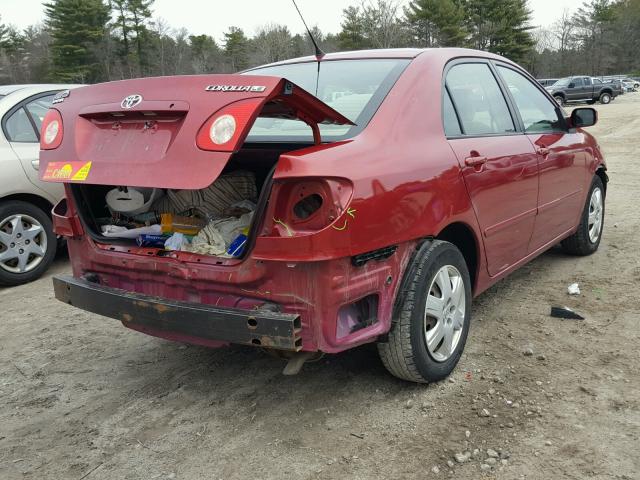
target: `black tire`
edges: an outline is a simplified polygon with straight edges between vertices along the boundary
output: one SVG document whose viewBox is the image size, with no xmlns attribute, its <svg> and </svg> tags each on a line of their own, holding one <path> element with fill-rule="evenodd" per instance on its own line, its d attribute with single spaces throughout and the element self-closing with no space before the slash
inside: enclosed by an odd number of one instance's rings
<svg viewBox="0 0 640 480">
<path fill-rule="evenodd" d="M 46 251 L 39 264 L 29 271 L 22 273 L 15 273 L 8 271 L 0 265 L 0 286 L 14 286 L 30 282 L 40 277 L 48 268 L 55 257 L 57 248 L 57 239 L 54 233 L 51 220 L 45 212 L 33 204 L 21 201 L 8 201 L 0 203 L 0 225 L 8 218 L 14 215 L 23 215 L 31 217 L 39 223 L 43 228 L 47 243 Z M 0 247 L 0 251 L 5 251 L 7 247 L 3 243 Z"/>
<path fill-rule="evenodd" d="M 608 104 L 611 102 L 612 98 L 611 94 L 605 92 L 600 95 L 599 100 L 601 104 Z"/>
<path fill-rule="evenodd" d="M 396 301 L 391 329 L 385 342 L 378 344 L 378 351 L 383 363 L 390 373 L 397 377 L 411 382 L 422 383 L 436 382 L 445 378 L 452 372 L 459 360 L 466 342 L 471 318 L 471 286 L 468 268 L 460 251 L 452 243 L 437 240 L 423 244 L 412 263 L 408 267 Z M 458 271 L 463 282 L 465 309 L 459 339 L 450 356 L 445 361 L 437 361 L 428 350 L 426 343 L 425 307 L 428 295 L 437 273 L 445 266 L 452 266 Z"/>
<path fill-rule="evenodd" d="M 561 95 L 555 95 L 554 98 L 558 104 L 561 107 L 565 105 L 565 98 Z"/>
<path fill-rule="evenodd" d="M 601 240 L 604 228 L 605 212 L 605 191 L 603 183 L 599 176 L 595 175 L 587 197 L 585 206 L 583 210 L 580 223 L 575 233 L 561 242 L 561 244 L 565 252 L 572 255 L 585 256 L 590 255 L 597 251 Z M 591 199 L 596 189 L 600 190 L 602 196 L 601 225 L 596 241 L 592 241 L 589 232 L 589 218 Z"/>
</svg>

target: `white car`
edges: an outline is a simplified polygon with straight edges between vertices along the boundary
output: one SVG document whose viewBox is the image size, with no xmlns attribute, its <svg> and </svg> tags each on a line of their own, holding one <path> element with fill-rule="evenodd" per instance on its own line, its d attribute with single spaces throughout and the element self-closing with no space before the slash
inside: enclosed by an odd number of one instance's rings
<svg viewBox="0 0 640 480">
<path fill-rule="evenodd" d="M 13 286 L 34 280 L 44 273 L 55 256 L 57 247 L 57 238 L 53 231 L 50 215 L 51 208 L 64 196 L 62 185 L 42 182 L 38 179 L 40 127 L 43 119 L 56 93 L 73 87 L 72 85 L 20 85 L 0 86 L 0 197 L 0 286 Z"/>
</svg>

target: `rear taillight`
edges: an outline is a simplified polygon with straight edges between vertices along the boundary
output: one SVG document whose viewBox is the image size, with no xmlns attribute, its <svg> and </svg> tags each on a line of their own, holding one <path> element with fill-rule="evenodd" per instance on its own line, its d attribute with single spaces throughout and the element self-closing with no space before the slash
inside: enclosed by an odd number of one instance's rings
<svg viewBox="0 0 640 480">
<path fill-rule="evenodd" d="M 49 109 L 45 116 L 42 124 L 40 140 L 40 147 L 44 150 L 51 150 L 59 147 L 63 138 L 63 124 L 61 115 L 59 111 L 55 109 Z"/>
<path fill-rule="evenodd" d="M 228 152 L 235 151 L 248 132 L 253 122 L 254 117 L 259 113 L 259 104 L 265 99 L 259 98 L 254 98 L 236 102 L 227 106 L 214 114 L 204 123 L 198 132 L 196 139 L 197 146 L 201 149 L 211 151 L 224 151 Z"/>
<path fill-rule="evenodd" d="M 270 204 L 262 235 L 280 237 L 309 235 L 319 231 L 331 225 L 338 230 L 345 229 L 352 214 L 348 207 L 353 193 L 352 185 L 348 180 L 339 178 L 321 179 L 310 178 L 308 179 L 293 179 L 274 183 L 272 190 Z"/>
</svg>

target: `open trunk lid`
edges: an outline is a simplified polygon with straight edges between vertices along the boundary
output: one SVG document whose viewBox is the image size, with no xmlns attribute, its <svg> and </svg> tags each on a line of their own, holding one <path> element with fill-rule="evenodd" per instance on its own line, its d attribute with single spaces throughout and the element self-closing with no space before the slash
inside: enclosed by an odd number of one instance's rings
<svg viewBox="0 0 640 480">
<path fill-rule="evenodd" d="M 54 182 L 188 189 L 201 189 L 213 183 L 223 170 L 233 153 L 239 150 L 257 117 L 299 119 L 311 125 L 316 142 L 320 142 L 318 124 L 353 124 L 351 121 L 306 91 L 283 78 L 266 76 L 221 75 L 146 78 L 106 83 L 73 90 L 66 96 L 58 96 L 52 107 L 60 112 L 63 126 L 62 141 L 58 148 L 40 151 L 40 175 L 42 180 Z M 231 139 L 222 144 L 211 144 L 206 150 L 202 148 L 201 137 L 206 141 L 211 123 L 222 115 L 233 115 L 236 127 Z"/>
</svg>

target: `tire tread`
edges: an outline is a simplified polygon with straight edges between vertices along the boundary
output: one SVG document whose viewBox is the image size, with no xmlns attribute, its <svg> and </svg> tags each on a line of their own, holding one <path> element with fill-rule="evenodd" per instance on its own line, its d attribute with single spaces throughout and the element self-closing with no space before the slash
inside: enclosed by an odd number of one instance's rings
<svg viewBox="0 0 640 480">
<path fill-rule="evenodd" d="M 394 310 L 394 316 L 389 334 L 386 343 L 378 343 L 378 349 L 381 360 L 388 371 L 398 378 L 415 383 L 429 383 L 420 372 L 414 360 L 415 356 L 411 336 L 411 330 L 412 316 L 418 291 L 419 280 L 425 267 L 430 264 L 430 259 L 438 254 L 445 247 L 451 245 L 447 242 L 434 239 L 426 249 L 419 253 L 419 257 L 415 261 L 415 269 L 407 273 L 411 276 L 405 287 L 404 297 L 399 297 L 399 301 Z"/>
<path fill-rule="evenodd" d="M 604 227 L 604 216 L 605 212 L 604 208 L 605 192 L 602 181 L 598 175 L 595 175 L 588 193 L 586 203 L 583 210 L 580 223 L 575 233 L 565 239 L 560 243 L 565 252 L 571 255 L 582 256 L 586 256 L 595 252 L 598 248 Z M 591 242 L 588 232 L 588 213 L 591 196 L 595 187 L 600 187 L 603 195 L 603 224 L 598 241 L 595 245 Z"/>
</svg>

